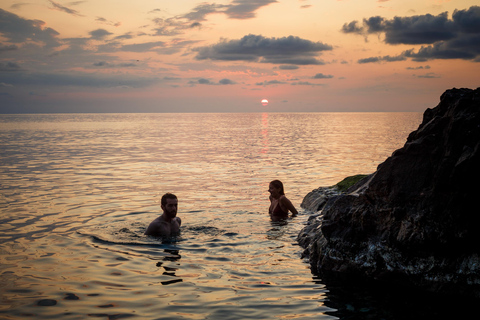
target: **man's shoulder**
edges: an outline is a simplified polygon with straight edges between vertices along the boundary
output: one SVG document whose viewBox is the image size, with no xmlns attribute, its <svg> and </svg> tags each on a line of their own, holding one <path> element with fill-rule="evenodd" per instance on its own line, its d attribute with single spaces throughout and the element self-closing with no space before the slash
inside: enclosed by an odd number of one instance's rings
<svg viewBox="0 0 480 320">
<path fill-rule="evenodd" d="M 152 224 L 158 224 L 165 221 L 163 219 L 160 215 L 159 217 L 155 218 L 152 222 Z"/>
</svg>

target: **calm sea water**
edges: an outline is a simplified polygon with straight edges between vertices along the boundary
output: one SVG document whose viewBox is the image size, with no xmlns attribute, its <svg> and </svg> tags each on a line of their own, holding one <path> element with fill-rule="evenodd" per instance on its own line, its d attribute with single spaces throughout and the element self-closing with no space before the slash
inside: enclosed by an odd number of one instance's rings
<svg viewBox="0 0 480 320">
<path fill-rule="evenodd" d="M 250 114 L 80 114 L 58 115 L 0 115 L 0 179 L 1 187 L 0 210 L 0 319 L 116 319 L 134 317 L 141 319 L 334 319 L 365 315 L 378 319 L 390 317 L 399 305 L 390 306 L 371 296 L 354 297 L 351 291 L 313 276 L 307 263 L 301 259 L 302 249 L 296 244 L 296 237 L 307 221 L 308 214 L 299 208 L 305 194 L 318 187 L 333 185 L 349 175 L 373 172 L 379 164 L 404 144 L 407 136 L 420 125 L 422 115 L 418 113 L 254 113 Z M 166 192 L 174 192 L 179 198 L 179 215 L 183 222 L 181 234 L 175 241 L 165 242 L 143 235 L 145 228 L 160 212 L 159 198 Z M 274 179 L 282 180 L 289 198 L 300 211 L 300 216 L 282 223 L 271 222 L 268 215 L 268 183 Z"/>
</svg>

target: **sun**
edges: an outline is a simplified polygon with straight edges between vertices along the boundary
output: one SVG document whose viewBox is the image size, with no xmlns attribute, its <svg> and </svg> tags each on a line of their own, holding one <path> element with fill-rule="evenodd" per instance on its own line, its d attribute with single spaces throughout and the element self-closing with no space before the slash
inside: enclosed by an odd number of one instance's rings
<svg viewBox="0 0 480 320">
<path fill-rule="evenodd" d="M 267 99 L 263 99 L 262 101 L 261 99 L 261 102 L 263 106 L 267 106 L 269 102 Z"/>
</svg>

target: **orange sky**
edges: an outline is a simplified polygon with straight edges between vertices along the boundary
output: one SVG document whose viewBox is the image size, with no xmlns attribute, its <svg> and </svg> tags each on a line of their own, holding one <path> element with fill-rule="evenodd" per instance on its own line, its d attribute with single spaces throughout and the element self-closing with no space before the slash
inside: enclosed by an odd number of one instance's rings
<svg viewBox="0 0 480 320">
<path fill-rule="evenodd" d="M 228 112 L 287 111 L 298 112 L 347 111 L 422 111 L 436 105 L 441 94 L 452 87 L 478 88 L 480 80 L 480 8 L 477 0 L 451 1 L 443 0 L 340 0 L 257 0 L 191 1 L 123 0 L 65 1 L 37 0 L 26 2 L 3 0 L 0 6 L 0 113 L 65 112 Z M 269 105 L 262 106 L 261 99 L 269 99 Z"/>
</svg>

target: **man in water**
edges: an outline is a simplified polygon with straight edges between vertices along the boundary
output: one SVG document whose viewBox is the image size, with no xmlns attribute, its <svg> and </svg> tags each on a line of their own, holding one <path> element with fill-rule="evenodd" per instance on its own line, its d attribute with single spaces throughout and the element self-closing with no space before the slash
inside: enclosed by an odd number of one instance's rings
<svg viewBox="0 0 480 320">
<path fill-rule="evenodd" d="M 162 196 L 161 203 L 161 207 L 163 211 L 163 214 L 152 221 L 145 232 L 145 235 L 168 237 L 173 236 L 178 234 L 180 230 L 181 220 L 177 215 L 178 204 L 178 200 L 175 194 L 167 193 Z"/>
</svg>

